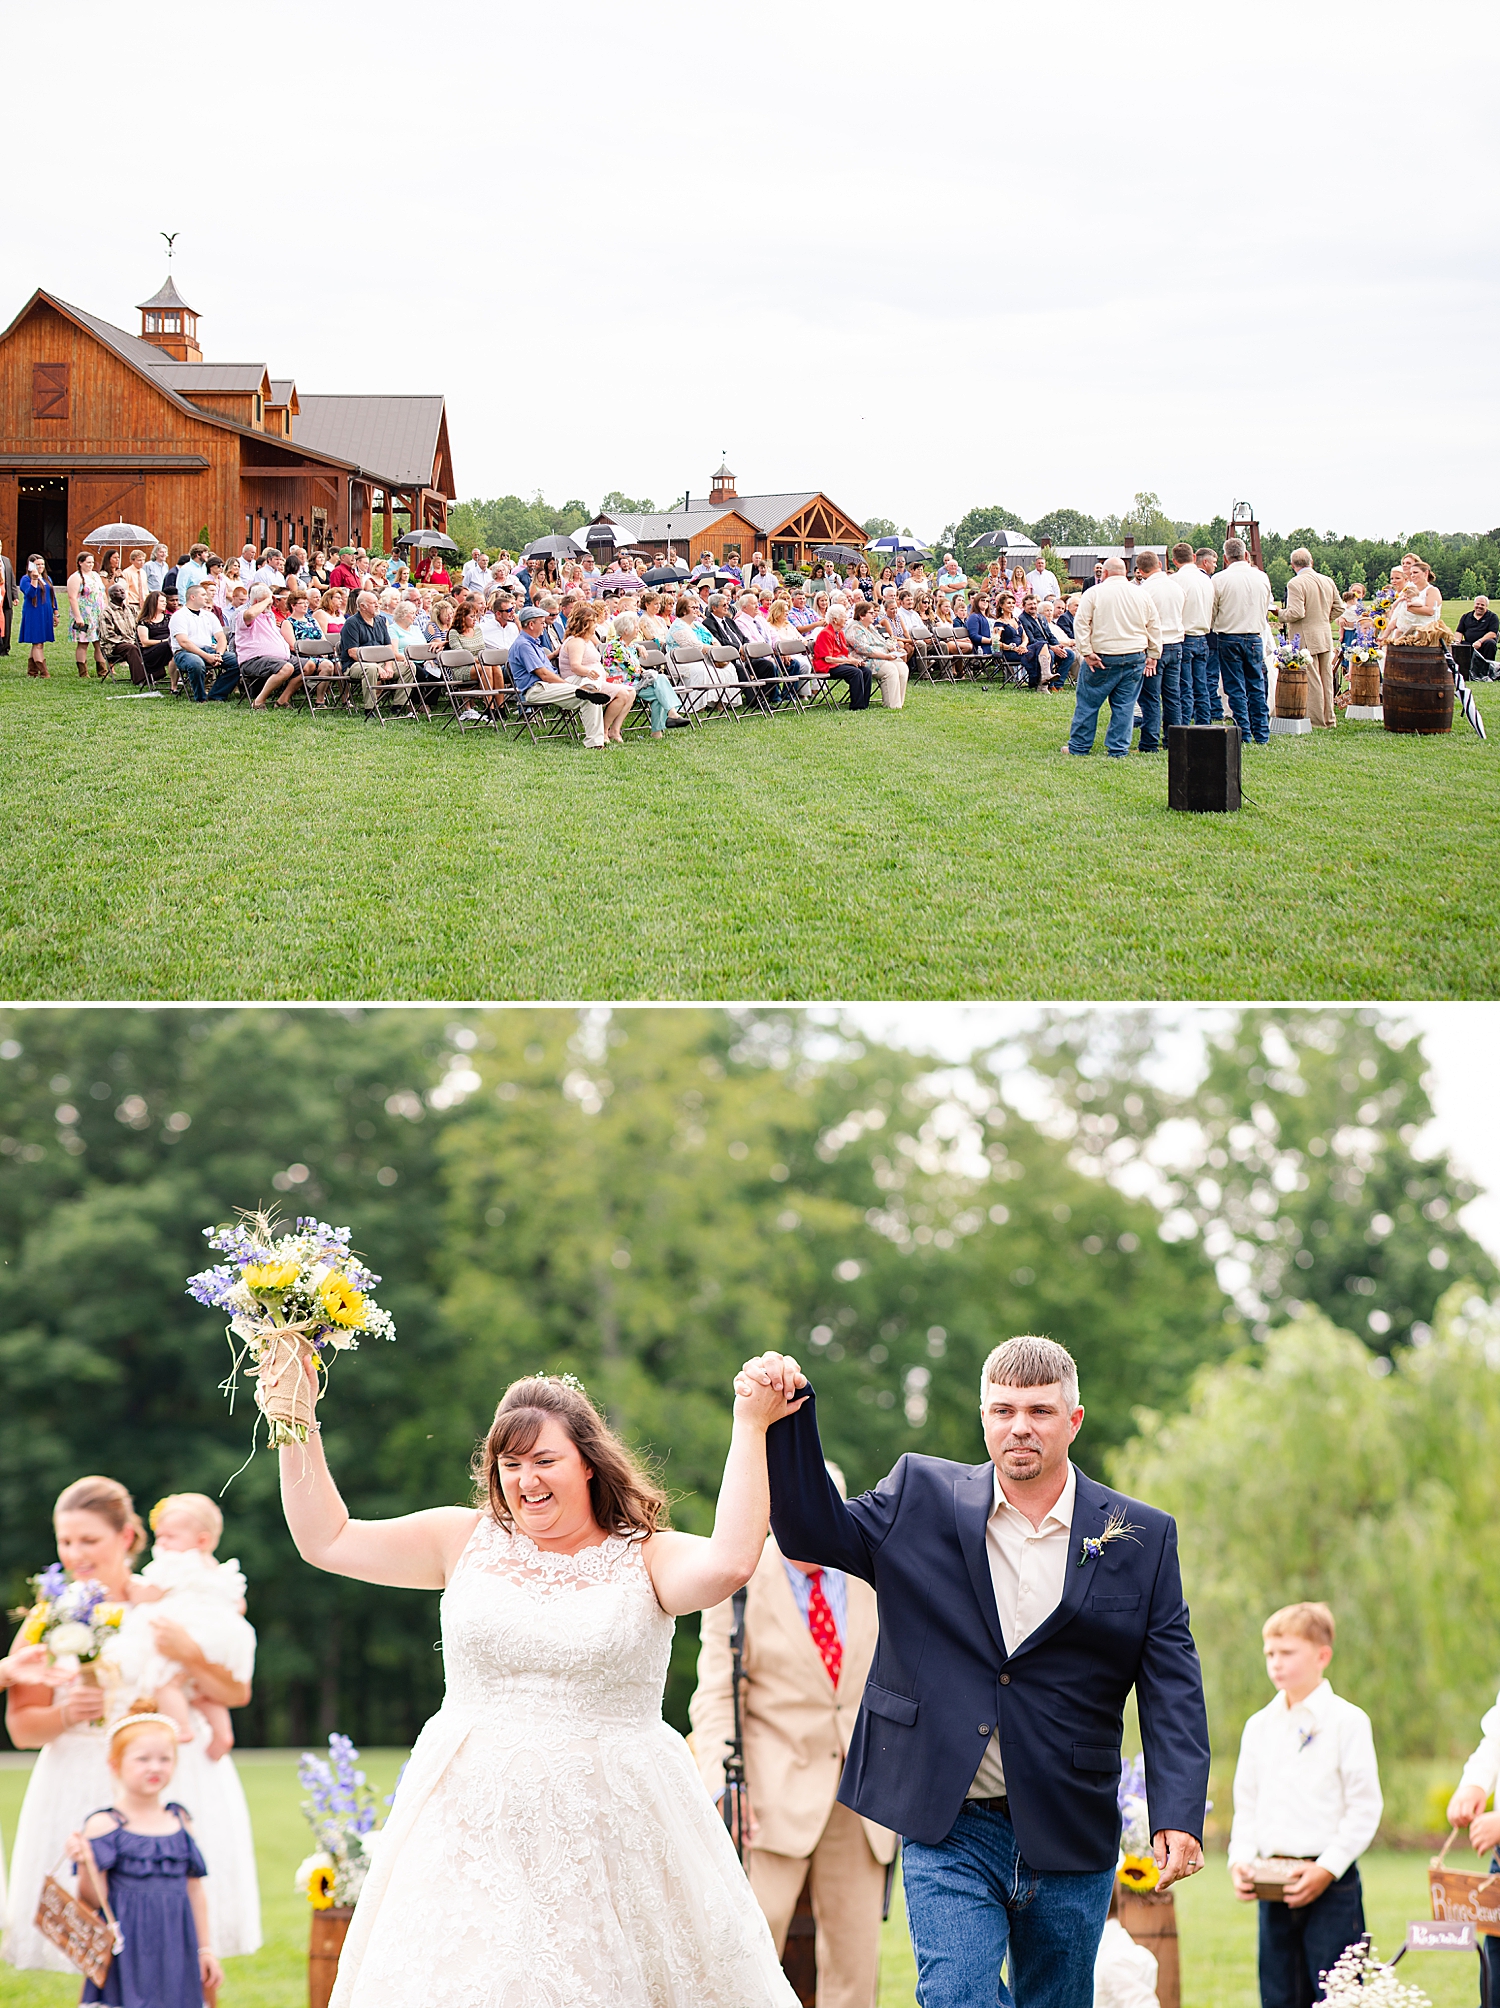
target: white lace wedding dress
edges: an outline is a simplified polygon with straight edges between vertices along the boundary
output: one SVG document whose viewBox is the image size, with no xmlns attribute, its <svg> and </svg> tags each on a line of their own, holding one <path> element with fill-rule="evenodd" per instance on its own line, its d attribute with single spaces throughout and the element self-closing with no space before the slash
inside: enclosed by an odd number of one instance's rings
<svg viewBox="0 0 1500 2008">
<path fill-rule="evenodd" d="M 761 1912 L 684 1742 L 660 1716 L 674 1621 L 658 1605 L 639 1542 L 616 1537 L 571 1557 L 543 1551 L 482 1513 L 441 1601 L 446 1700 L 416 1741 L 351 1923 L 330 2008 L 796 2008 Z"/>
</svg>

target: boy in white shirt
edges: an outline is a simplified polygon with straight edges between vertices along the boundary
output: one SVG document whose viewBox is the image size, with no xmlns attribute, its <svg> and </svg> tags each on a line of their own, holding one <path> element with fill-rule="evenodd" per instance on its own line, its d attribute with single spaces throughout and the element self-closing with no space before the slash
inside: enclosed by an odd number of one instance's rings
<svg viewBox="0 0 1500 2008">
<path fill-rule="evenodd" d="M 1291 1857 L 1303 1864 L 1285 1883 L 1285 1901 L 1260 1902 L 1259 1973 L 1262 2008 L 1308 2008 L 1321 1994 L 1321 1976 L 1365 1930 L 1357 1858 L 1374 1839 L 1383 1805 L 1369 1717 L 1335 1694 L 1324 1674 L 1333 1654 L 1335 1626 L 1327 1605 L 1303 1602 L 1278 1609 L 1262 1626 L 1267 1671 L 1278 1692 L 1275 1699 L 1245 1724 L 1236 1776 L 1228 1863 L 1238 1898 L 1255 1902 L 1251 1864 L 1258 1858 Z"/>
<path fill-rule="evenodd" d="M 1470 1841 L 1480 1857 L 1491 1856 L 1491 1869 L 1500 1863 L 1500 1811 L 1484 1811 L 1500 1780 L 1500 1697 L 1495 1704 L 1481 1719 L 1481 1741 L 1466 1763 L 1458 1786 L 1449 1803 L 1446 1813 L 1451 1825 L 1468 1828 Z M 1500 1939 L 1486 1934 L 1480 1938 L 1479 1949 L 1482 1971 L 1481 1994 L 1486 2002 L 1500 2001 Z"/>
</svg>

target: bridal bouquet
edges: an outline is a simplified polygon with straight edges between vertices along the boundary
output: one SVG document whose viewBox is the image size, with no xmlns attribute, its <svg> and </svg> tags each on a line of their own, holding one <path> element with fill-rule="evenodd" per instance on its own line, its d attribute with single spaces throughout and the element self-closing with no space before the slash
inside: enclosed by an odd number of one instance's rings
<svg viewBox="0 0 1500 2008">
<path fill-rule="evenodd" d="M 237 1224 L 204 1228 L 210 1247 L 228 1259 L 188 1278 L 187 1292 L 200 1303 L 226 1311 L 233 1364 L 224 1386 L 232 1401 L 241 1366 L 256 1380 L 255 1399 L 268 1423 L 271 1443 L 305 1442 L 326 1366 L 334 1353 L 356 1348 L 360 1335 L 395 1339 L 394 1323 L 370 1293 L 381 1280 L 349 1250 L 350 1228 L 334 1228 L 311 1217 L 299 1218 L 289 1233 L 263 1212 L 243 1213 Z"/>
<path fill-rule="evenodd" d="M 29 1579 L 37 1598 L 33 1607 L 15 1614 L 23 1619 L 19 1644 L 45 1644 L 55 1671 L 69 1679 L 97 1661 L 106 1643 L 120 1627 L 124 1606 L 108 1601 L 103 1585 L 87 1578 L 70 1582 L 62 1565 L 56 1562 L 39 1575 Z"/>
<path fill-rule="evenodd" d="M 1131 1890 L 1143 1893 L 1155 1888 L 1160 1875 L 1153 1851 L 1147 1801 L 1143 1759 L 1139 1757 L 1122 1764 L 1117 1803 L 1122 1817 L 1121 1860 L 1117 1870 L 1117 1879 Z"/>
<path fill-rule="evenodd" d="M 354 1905 L 370 1867 L 369 1838 L 378 1826 L 377 1798 L 363 1771 L 356 1769 L 359 1753 L 347 1736 L 332 1734 L 327 1759 L 304 1752 L 299 1767 L 299 1781 L 307 1793 L 301 1808 L 321 1846 L 299 1865 L 293 1882 L 315 1909 Z"/>
</svg>

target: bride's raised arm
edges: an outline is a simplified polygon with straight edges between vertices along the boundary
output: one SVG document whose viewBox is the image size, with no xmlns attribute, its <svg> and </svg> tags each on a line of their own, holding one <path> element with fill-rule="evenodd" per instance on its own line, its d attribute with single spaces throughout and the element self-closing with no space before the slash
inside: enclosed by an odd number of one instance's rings
<svg viewBox="0 0 1500 2008">
<path fill-rule="evenodd" d="M 286 1520 L 299 1554 L 310 1564 L 325 1571 L 387 1586 L 426 1589 L 442 1589 L 473 1529 L 477 1515 L 473 1509 L 442 1506 L 383 1521 L 353 1521 L 328 1468 L 316 1426 L 304 1444 L 283 1445 L 280 1451 L 280 1488 Z"/>
<path fill-rule="evenodd" d="M 731 1443 L 721 1484 L 712 1537 L 704 1538 L 670 1530 L 653 1535 L 646 1547 L 646 1560 L 658 1601 L 669 1615 L 680 1616 L 718 1604 L 748 1581 L 760 1560 L 769 1526 L 770 1505 L 765 1442 L 767 1428 L 800 1409 L 805 1398 L 793 1399 L 788 1391 L 805 1382 L 794 1361 L 777 1357 L 777 1374 L 764 1373 L 755 1362 L 736 1376 Z"/>
</svg>

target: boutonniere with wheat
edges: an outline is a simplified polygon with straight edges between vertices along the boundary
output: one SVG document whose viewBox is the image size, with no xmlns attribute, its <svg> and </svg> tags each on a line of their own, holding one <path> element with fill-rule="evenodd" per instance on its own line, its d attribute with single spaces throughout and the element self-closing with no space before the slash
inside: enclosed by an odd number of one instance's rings
<svg viewBox="0 0 1500 2008">
<path fill-rule="evenodd" d="M 1113 1542 L 1124 1539 L 1135 1539 L 1141 1530 L 1128 1521 L 1123 1510 L 1116 1507 L 1109 1515 L 1099 1536 L 1084 1537 L 1078 1561 L 1079 1567 L 1098 1559 L 1106 1546 Z"/>
</svg>

